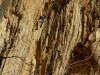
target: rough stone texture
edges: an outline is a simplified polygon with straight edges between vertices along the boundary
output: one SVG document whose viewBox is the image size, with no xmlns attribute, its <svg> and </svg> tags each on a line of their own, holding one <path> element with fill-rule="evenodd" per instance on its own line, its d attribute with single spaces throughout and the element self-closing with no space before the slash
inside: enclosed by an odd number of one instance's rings
<svg viewBox="0 0 100 75">
<path fill-rule="evenodd" d="M 100 73 L 99 69 L 100 63 L 100 0 L 0 0 L 0 75 L 70 75 L 68 74 L 75 75 L 99 75 Z M 40 16 L 41 11 L 46 14 L 46 18 L 44 22 L 38 24 L 38 30 L 35 30 L 37 24 L 36 24 Z M 39 27 L 42 26 L 41 28 Z"/>
</svg>

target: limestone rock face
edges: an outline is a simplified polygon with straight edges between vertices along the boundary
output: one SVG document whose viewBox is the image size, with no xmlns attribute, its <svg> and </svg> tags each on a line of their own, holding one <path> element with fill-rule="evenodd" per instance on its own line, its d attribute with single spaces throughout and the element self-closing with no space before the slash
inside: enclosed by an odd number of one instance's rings
<svg viewBox="0 0 100 75">
<path fill-rule="evenodd" d="M 100 73 L 99 67 L 100 65 L 100 0 L 0 0 L 0 75 L 87 75 L 99 75 Z M 38 23 L 41 12 L 46 15 L 46 19 L 42 22 Z"/>
</svg>

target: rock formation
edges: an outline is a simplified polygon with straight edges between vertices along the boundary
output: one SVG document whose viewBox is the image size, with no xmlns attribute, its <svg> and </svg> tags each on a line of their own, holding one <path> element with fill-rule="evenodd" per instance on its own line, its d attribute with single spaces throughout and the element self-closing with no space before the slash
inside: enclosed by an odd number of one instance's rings
<svg viewBox="0 0 100 75">
<path fill-rule="evenodd" d="M 100 63 L 100 0 L 0 0 L 0 75 L 99 75 L 100 73 L 100 67 L 99 69 Z M 46 19 L 41 23 L 37 23 L 41 12 L 45 14 L 46 15 Z M 38 24 L 38 28 L 37 30 L 35 29 Z"/>
</svg>

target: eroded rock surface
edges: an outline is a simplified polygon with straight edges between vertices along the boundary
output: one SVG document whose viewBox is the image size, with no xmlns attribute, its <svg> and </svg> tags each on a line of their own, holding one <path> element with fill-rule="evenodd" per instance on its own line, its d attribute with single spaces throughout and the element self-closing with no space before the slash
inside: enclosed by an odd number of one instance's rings
<svg viewBox="0 0 100 75">
<path fill-rule="evenodd" d="M 100 0 L 0 0 L 0 74 L 3 75 L 70 75 L 68 74 L 75 75 L 99 75 L 100 73 L 99 69 L 100 63 L 100 11 Z M 36 30 L 35 28 L 41 12 L 45 14 L 46 15 L 46 19 L 42 23 L 38 23 L 38 29 Z"/>
</svg>

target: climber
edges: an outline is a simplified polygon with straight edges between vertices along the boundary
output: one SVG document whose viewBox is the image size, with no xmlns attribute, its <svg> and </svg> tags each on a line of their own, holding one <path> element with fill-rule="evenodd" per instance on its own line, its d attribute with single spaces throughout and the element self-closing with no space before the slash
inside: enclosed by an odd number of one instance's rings
<svg viewBox="0 0 100 75">
<path fill-rule="evenodd" d="M 42 14 L 42 11 L 41 14 L 36 24 L 36 31 L 38 28 L 38 23 L 43 23 L 46 18 L 45 14 Z M 41 24 L 40 29 L 42 25 L 43 24 Z"/>
<path fill-rule="evenodd" d="M 45 14 L 41 14 L 41 15 L 38 20 L 39 24 L 40 23 L 44 21 L 46 17 Z"/>
</svg>

